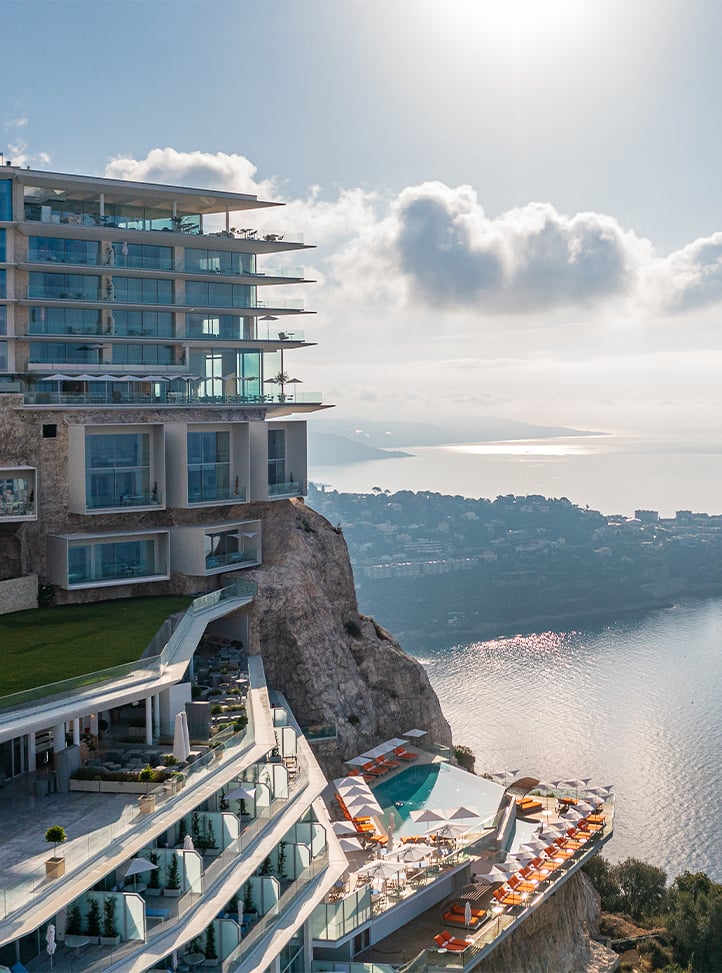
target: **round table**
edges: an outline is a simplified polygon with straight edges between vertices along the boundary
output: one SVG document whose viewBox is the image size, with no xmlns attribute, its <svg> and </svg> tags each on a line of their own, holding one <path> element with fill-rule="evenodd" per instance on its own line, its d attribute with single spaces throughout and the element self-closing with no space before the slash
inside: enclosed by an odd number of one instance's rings
<svg viewBox="0 0 722 973">
<path fill-rule="evenodd" d="M 91 939 L 87 936 L 70 934 L 72 935 L 66 935 L 64 940 L 66 947 L 74 948 L 76 952 L 76 960 L 81 948 L 88 945 Z"/>
<path fill-rule="evenodd" d="M 189 965 L 189 966 L 194 967 L 202 965 L 206 959 L 205 954 L 201 953 L 192 953 L 190 954 L 186 954 L 182 956 L 183 961 Z"/>
</svg>

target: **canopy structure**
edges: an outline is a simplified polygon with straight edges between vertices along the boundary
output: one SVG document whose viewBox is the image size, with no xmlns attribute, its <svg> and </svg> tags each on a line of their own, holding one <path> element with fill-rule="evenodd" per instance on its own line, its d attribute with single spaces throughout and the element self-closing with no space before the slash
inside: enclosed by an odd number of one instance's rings
<svg viewBox="0 0 722 973">
<path fill-rule="evenodd" d="M 420 738 L 427 735 L 427 731 L 415 728 L 404 732 L 403 737 Z"/>
</svg>

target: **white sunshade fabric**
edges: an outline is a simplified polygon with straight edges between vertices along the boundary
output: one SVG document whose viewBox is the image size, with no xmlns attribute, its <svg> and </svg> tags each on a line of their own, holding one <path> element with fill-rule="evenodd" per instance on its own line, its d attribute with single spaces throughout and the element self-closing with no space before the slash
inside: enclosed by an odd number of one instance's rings
<svg viewBox="0 0 722 973">
<path fill-rule="evenodd" d="M 346 760 L 345 763 L 354 766 L 363 766 L 369 763 L 371 759 L 366 756 L 356 756 L 356 757 Z"/>
<path fill-rule="evenodd" d="M 393 738 L 385 742 L 384 746 L 390 750 L 394 749 L 398 747 L 403 747 L 407 745 L 408 741 L 404 739 L 400 738 Z"/>
<path fill-rule="evenodd" d="M 410 737 L 419 738 L 427 735 L 427 731 L 415 728 L 410 730 L 403 733 L 403 737 Z"/>
<path fill-rule="evenodd" d="M 240 786 L 225 794 L 226 799 L 237 800 L 255 800 L 256 788 L 252 786 Z"/>
<path fill-rule="evenodd" d="M 356 835 L 357 833 L 356 829 L 350 822 L 343 820 L 345 821 L 333 821 L 332 826 L 333 831 L 338 837 L 343 836 Z"/>
</svg>

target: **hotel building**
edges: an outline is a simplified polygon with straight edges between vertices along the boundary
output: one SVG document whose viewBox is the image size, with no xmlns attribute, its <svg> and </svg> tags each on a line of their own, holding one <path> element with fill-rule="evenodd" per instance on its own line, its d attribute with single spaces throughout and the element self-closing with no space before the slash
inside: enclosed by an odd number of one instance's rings
<svg viewBox="0 0 722 973">
<path fill-rule="evenodd" d="M 276 296 L 305 283 L 303 269 L 286 265 L 287 255 L 307 249 L 298 235 L 254 229 L 254 217 L 275 205 L 248 195 L 25 170 L 7 164 L 0 177 L 0 613 L 31 610 L 50 596 L 59 606 L 174 593 L 195 596 L 184 613 L 171 617 L 134 663 L 0 698 L 0 802 L 6 839 L 0 854 L 0 963 L 15 970 L 86 970 L 122 973 L 207 967 L 228 973 L 296 973 L 347 968 L 352 958 L 454 891 L 468 875 L 471 852 L 464 849 L 417 891 L 377 903 L 371 886 L 338 890 L 349 863 L 331 824 L 326 780 L 286 701 L 266 685 L 261 646 L 248 645 L 255 586 L 239 572 L 263 563 L 263 516 L 271 504 L 306 492 L 306 413 L 323 408 L 320 395 L 305 390 L 289 354 L 309 345 L 299 324 L 306 313 L 300 300 Z M 513 803 L 500 786 L 492 817 L 478 836 L 487 849 L 507 840 L 514 817 Z M 49 859 L 41 836 L 58 823 L 69 838 Z M 469 953 L 461 968 L 471 969 L 495 944 L 491 938 Z M 497 921 L 497 939 L 524 920 L 520 913 Z M 127 771 L 148 766 L 157 770 L 130 783 Z M 432 969 L 423 954 L 413 970 Z M 582 860 L 578 855 L 564 870 L 571 875 Z M 355 969 L 391 970 L 369 963 Z"/>
</svg>

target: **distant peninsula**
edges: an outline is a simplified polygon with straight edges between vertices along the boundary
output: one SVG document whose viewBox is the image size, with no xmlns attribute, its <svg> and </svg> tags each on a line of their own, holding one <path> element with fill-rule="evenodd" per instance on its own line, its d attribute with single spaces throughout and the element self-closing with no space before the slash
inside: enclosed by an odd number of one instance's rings
<svg viewBox="0 0 722 973">
<path fill-rule="evenodd" d="M 471 419 L 463 419 L 452 427 L 422 422 L 392 421 L 373 421 L 358 419 L 324 419 L 315 423 L 308 433 L 309 464 L 311 468 L 337 466 L 393 458 L 400 458 L 413 455 L 402 450 L 410 448 L 477 442 L 576 437 L 605 435 L 599 432 L 562 427 L 531 424 L 491 416 Z"/>
<path fill-rule="evenodd" d="M 352 560 L 360 607 L 396 634 L 411 651 L 456 642 L 602 622 L 673 605 L 676 598 L 722 595 L 722 517 L 679 510 L 674 518 L 660 518 L 655 511 L 639 510 L 633 519 L 576 506 L 565 498 L 499 496 L 495 500 L 454 497 L 426 491 L 389 493 L 376 487 L 371 494 L 347 494 L 311 487 L 307 502 L 344 532 Z"/>
</svg>

